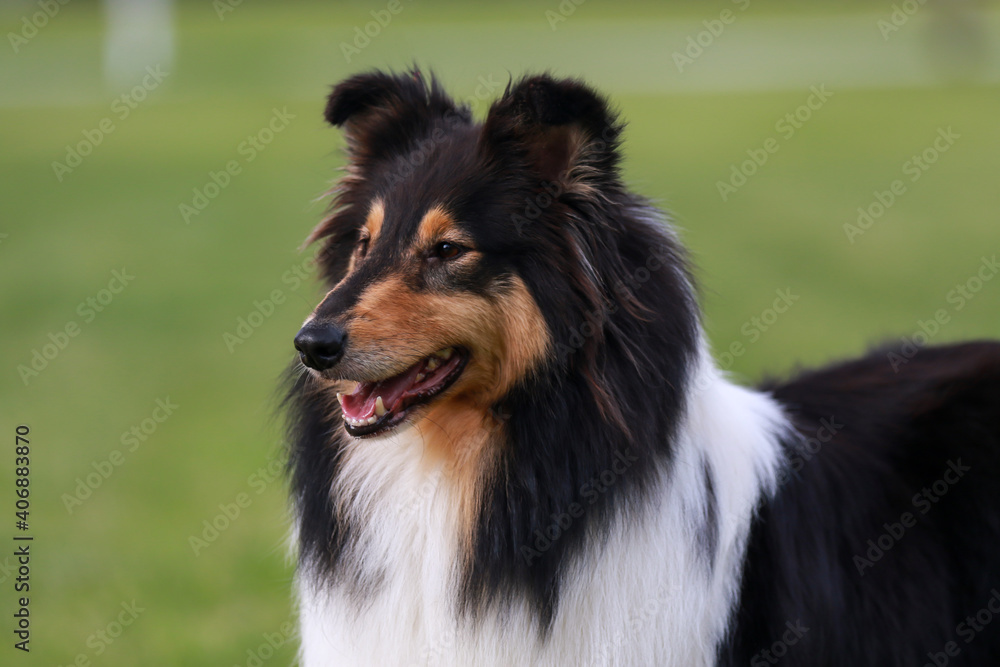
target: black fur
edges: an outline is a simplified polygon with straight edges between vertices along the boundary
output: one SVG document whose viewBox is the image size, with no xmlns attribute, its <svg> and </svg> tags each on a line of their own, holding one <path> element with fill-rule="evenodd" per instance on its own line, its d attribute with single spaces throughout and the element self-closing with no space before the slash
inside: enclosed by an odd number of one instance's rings
<svg viewBox="0 0 1000 667">
<path fill-rule="evenodd" d="M 710 465 L 707 460 L 702 460 L 703 483 L 706 491 L 707 504 L 705 517 L 699 517 L 697 523 L 700 527 L 698 535 L 700 546 L 711 569 L 714 565 L 718 547 L 719 537 L 719 529 L 718 502 L 715 487 L 714 475 Z"/>
<path fill-rule="evenodd" d="M 942 665 L 985 666 L 1000 662 L 1000 615 L 967 642 L 968 634 L 955 629 L 968 616 L 976 614 L 1000 587 L 1000 343 L 982 342 L 921 350 L 895 371 L 889 355 L 901 350 L 878 350 L 863 359 L 804 374 L 787 383 L 764 386 L 787 408 L 804 440 L 788 444 L 791 469 L 773 501 L 762 507 L 753 528 L 731 644 L 723 649 L 721 665 L 772 665 L 761 652 L 783 638 L 788 622 L 809 628 L 777 663 L 791 667 L 861 666 L 888 667 L 934 665 L 933 653 Z M 954 471 L 946 475 L 955 481 L 937 501 L 916 497 L 942 479 L 953 463 L 971 468 L 960 477 Z M 893 545 L 881 555 L 869 546 L 885 533 L 882 546 Z M 946 644 L 953 641 L 960 652 L 955 657 L 946 654 Z M 912 528 L 900 523 L 905 512 L 914 516 Z"/>
</svg>

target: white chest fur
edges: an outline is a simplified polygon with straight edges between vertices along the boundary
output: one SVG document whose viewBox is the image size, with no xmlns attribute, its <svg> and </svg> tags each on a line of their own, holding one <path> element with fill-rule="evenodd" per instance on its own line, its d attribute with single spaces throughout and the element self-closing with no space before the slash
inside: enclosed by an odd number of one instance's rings
<svg viewBox="0 0 1000 667">
<path fill-rule="evenodd" d="M 650 496 L 644 512 L 617 520 L 607 541 L 593 541 L 569 567 L 563 579 L 558 608 L 549 636 L 542 641 L 526 606 L 488 615 L 475 625 L 458 621 L 454 612 L 457 541 L 457 502 L 444 472 L 427 467 L 419 434 L 414 428 L 384 440 L 359 442 L 337 483 L 353 499 L 343 508 L 360 522 L 362 536 L 350 548 L 358 569 L 348 575 L 375 593 L 362 599 L 341 583 L 324 589 L 303 573 L 299 582 L 303 667 L 363 666 L 466 667 L 505 665 L 531 665 L 587 667 L 593 665 L 705 667 L 711 665 L 738 591 L 740 566 L 754 506 L 762 493 L 772 491 L 780 461 L 777 436 L 786 426 L 780 410 L 768 397 L 730 385 L 705 363 L 695 380 L 672 467 L 658 474 L 658 491 Z M 702 535 L 710 501 L 704 481 L 704 470 L 711 470 L 718 521 L 712 567 L 708 566 Z"/>
</svg>

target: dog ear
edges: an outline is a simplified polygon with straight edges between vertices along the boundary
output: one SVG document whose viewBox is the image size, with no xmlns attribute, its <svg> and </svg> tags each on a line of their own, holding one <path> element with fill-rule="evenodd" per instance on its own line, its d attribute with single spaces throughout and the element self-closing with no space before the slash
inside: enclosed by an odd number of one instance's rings
<svg viewBox="0 0 1000 667">
<path fill-rule="evenodd" d="M 404 73 L 394 74 L 377 71 L 356 75 L 335 86 L 328 99 L 324 114 L 329 124 L 343 128 L 351 157 L 356 161 L 372 160 L 403 152 L 432 129 L 435 123 L 444 118 L 459 122 L 469 122 L 468 109 L 460 108 L 446 95 L 433 77 L 428 82 L 419 71 L 415 69 Z"/>
<path fill-rule="evenodd" d="M 513 153 L 521 156 L 542 180 L 559 183 L 568 189 L 596 178 L 617 179 L 618 147 L 622 126 L 603 98 L 582 82 L 571 79 L 557 80 L 545 74 L 526 78 L 509 87 L 498 101 L 492 105 L 484 125 L 481 146 L 498 157 Z"/>
<path fill-rule="evenodd" d="M 331 285 L 339 281 L 346 271 L 353 242 L 357 237 L 372 196 L 368 179 L 378 162 L 406 153 L 438 128 L 471 123 L 471 116 L 467 108 L 457 106 L 445 93 L 433 77 L 428 81 L 417 69 L 398 74 L 374 71 L 353 76 L 335 86 L 327 101 L 323 116 L 331 125 L 342 128 L 347 142 L 349 161 L 344 176 L 339 179 L 330 193 L 333 197 L 329 213 L 315 228 L 306 240 L 304 246 L 323 239 L 327 240 L 318 258 L 324 276 Z"/>
</svg>

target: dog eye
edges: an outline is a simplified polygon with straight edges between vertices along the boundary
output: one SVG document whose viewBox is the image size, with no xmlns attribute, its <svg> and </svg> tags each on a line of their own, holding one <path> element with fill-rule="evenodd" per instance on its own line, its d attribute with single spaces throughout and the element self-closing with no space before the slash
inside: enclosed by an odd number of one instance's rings
<svg viewBox="0 0 1000 667">
<path fill-rule="evenodd" d="M 446 260 L 452 259 L 460 255 L 465 249 L 455 243 L 447 242 L 440 242 L 435 245 L 432 251 L 431 256 L 439 259 Z"/>
<path fill-rule="evenodd" d="M 369 237 L 360 237 L 355 248 L 355 252 L 356 252 L 359 258 L 363 258 L 367 254 L 369 243 Z"/>
</svg>

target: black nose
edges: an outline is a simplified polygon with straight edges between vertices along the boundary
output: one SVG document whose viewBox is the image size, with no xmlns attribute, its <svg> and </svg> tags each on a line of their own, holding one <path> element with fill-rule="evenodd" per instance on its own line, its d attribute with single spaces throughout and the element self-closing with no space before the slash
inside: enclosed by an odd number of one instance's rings
<svg viewBox="0 0 1000 667">
<path fill-rule="evenodd" d="M 342 358 L 347 334 L 339 327 L 331 323 L 310 322 L 301 329 L 294 339 L 294 346 L 299 353 L 302 361 L 308 367 L 321 371 L 331 368 Z"/>
</svg>

